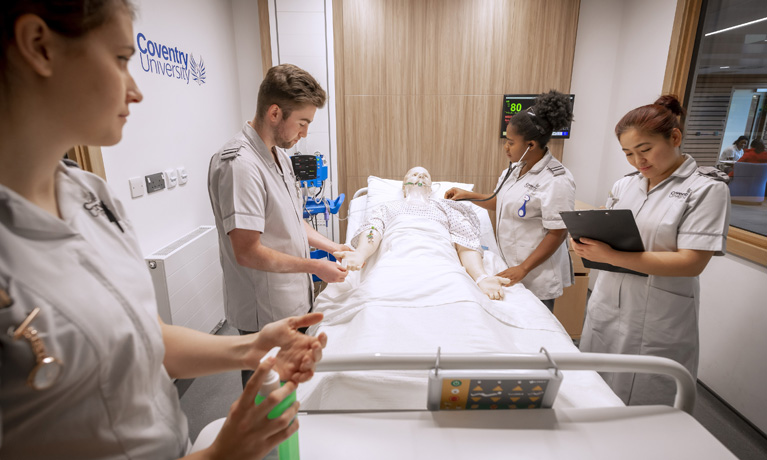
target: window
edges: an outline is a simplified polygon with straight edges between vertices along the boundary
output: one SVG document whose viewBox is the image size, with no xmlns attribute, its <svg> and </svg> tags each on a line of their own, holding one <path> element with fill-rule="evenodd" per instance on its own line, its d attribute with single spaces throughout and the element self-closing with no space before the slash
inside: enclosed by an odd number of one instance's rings
<svg viewBox="0 0 767 460">
<path fill-rule="evenodd" d="M 763 0 L 706 0 L 696 2 L 688 0 L 686 4 L 699 4 L 697 29 L 689 68 L 689 79 L 686 83 L 685 102 L 688 112 L 686 116 L 682 151 L 693 156 L 700 166 L 714 166 L 731 175 L 730 188 L 732 203 L 730 241 L 734 238 L 747 241 L 743 254 L 738 252 L 741 242 L 728 242 L 728 250 L 767 266 L 767 152 L 763 146 L 767 135 L 767 3 Z M 690 10 L 688 18 L 697 13 Z M 765 252 L 759 257 L 758 250 Z"/>
</svg>

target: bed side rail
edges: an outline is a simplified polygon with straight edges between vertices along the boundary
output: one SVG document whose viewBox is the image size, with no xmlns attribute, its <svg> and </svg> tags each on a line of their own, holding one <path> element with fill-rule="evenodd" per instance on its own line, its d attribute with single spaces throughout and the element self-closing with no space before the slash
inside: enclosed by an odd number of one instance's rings
<svg viewBox="0 0 767 460">
<path fill-rule="evenodd" d="M 677 362 L 667 358 L 648 356 L 593 353 L 549 353 L 550 359 L 544 354 L 457 354 L 441 353 L 439 359 L 439 369 L 547 369 L 551 367 L 551 358 L 559 370 L 591 370 L 603 372 L 621 372 L 648 373 L 668 375 L 674 378 L 677 388 L 674 407 L 692 415 L 696 395 L 695 381 L 687 369 Z M 317 364 L 316 372 L 360 371 L 365 370 L 429 370 L 435 367 L 436 354 L 392 354 L 376 353 L 374 354 L 341 354 L 325 357 Z"/>
</svg>

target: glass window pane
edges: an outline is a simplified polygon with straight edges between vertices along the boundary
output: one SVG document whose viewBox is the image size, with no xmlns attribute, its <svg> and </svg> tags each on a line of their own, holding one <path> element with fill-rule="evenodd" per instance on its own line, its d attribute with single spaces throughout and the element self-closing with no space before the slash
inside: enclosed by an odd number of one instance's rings
<svg viewBox="0 0 767 460">
<path fill-rule="evenodd" d="M 694 157 L 700 166 L 714 166 L 729 174 L 732 203 L 731 225 L 746 230 L 767 236 L 767 153 L 764 147 L 767 125 L 767 0 L 709 0 L 704 2 L 696 59 L 693 65 L 687 103 L 688 113 L 686 117 L 682 151 Z"/>
</svg>

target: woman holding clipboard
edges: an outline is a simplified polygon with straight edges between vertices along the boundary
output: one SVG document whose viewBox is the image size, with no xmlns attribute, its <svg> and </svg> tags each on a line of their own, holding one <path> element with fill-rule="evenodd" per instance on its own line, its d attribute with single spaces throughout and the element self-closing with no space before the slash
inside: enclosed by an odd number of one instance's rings
<svg viewBox="0 0 767 460">
<path fill-rule="evenodd" d="M 680 152 L 682 129 L 679 118 L 685 112 L 675 96 L 663 96 L 654 103 L 631 110 L 616 125 L 615 132 L 628 161 L 636 170 L 614 184 L 607 202 L 607 209 L 631 209 L 645 248 L 645 252 L 627 252 L 615 250 L 605 243 L 585 238 L 571 241 L 574 251 L 583 258 L 624 268 L 649 275 L 643 276 L 602 270 L 589 301 L 586 320 L 580 346 L 581 351 L 662 356 L 678 361 L 696 377 L 698 362 L 698 338 L 699 276 L 713 255 L 724 255 L 730 212 L 730 199 L 725 175 L 712 167 L 698 167 L 693 158 Z M 609 373 L 602 376 L 626 405 L 673 403 L 675 385 L 670 377 L 649 374 Z"/>
<path fill-rule="evenodd" d="M 509 268 L 495 275 L 512 280 L 511 284 L 522 283 L 552 311 L 555 299 L 561 296 L 564 288 L 573 283 L 572 266 L 566 244 L 567 231 L 559 212 L 574 210 L 575 183 L 572 174 L 549 152 L 547 144 L 555 130 L 567 125 L 572 119 L 572 106 L 569 96 L 555 91 L 537 96 L 532 107 L 513 116 L 508 125 L 504 149 L 511 166 L 501 174 L 495 193 L 486 195 L 454 188 L 447 191 L 444 197 L 458 201 L 469 200 L 486 209 L 497 211 L 496 238 L 503 258 Z"/>
</svg>

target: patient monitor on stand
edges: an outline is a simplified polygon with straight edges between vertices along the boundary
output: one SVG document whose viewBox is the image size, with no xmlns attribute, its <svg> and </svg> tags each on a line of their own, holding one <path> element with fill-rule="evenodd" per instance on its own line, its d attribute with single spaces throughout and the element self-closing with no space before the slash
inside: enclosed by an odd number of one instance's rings
<svg viewBox="0 0 767 460">
<path fill-rule="evenodd" d="M 314 155 L 304 155 L 297 153 L 290 157 L 296 178 L 300 183 L 300 188 L 302 192 L 303 208 L 303 218 L 311 223 L 316 230 L 318 226 L 317 215 L 323 215 L 325 227 L 330 225 L 331 215 L 337 214 L 346 196 L 342 193 L 335 199 L 324 198 L 326 181 L 328 180 L 328 167 L 323 155 L 316 151 Z M 310 252 L 311 259 L 322 259 L 326 258 L 335 262 L 335 257 L 325 251 L 318 249 Z M 321 281 L 316 275 L 311 275 L 314 282 Z"/>
</svg>

